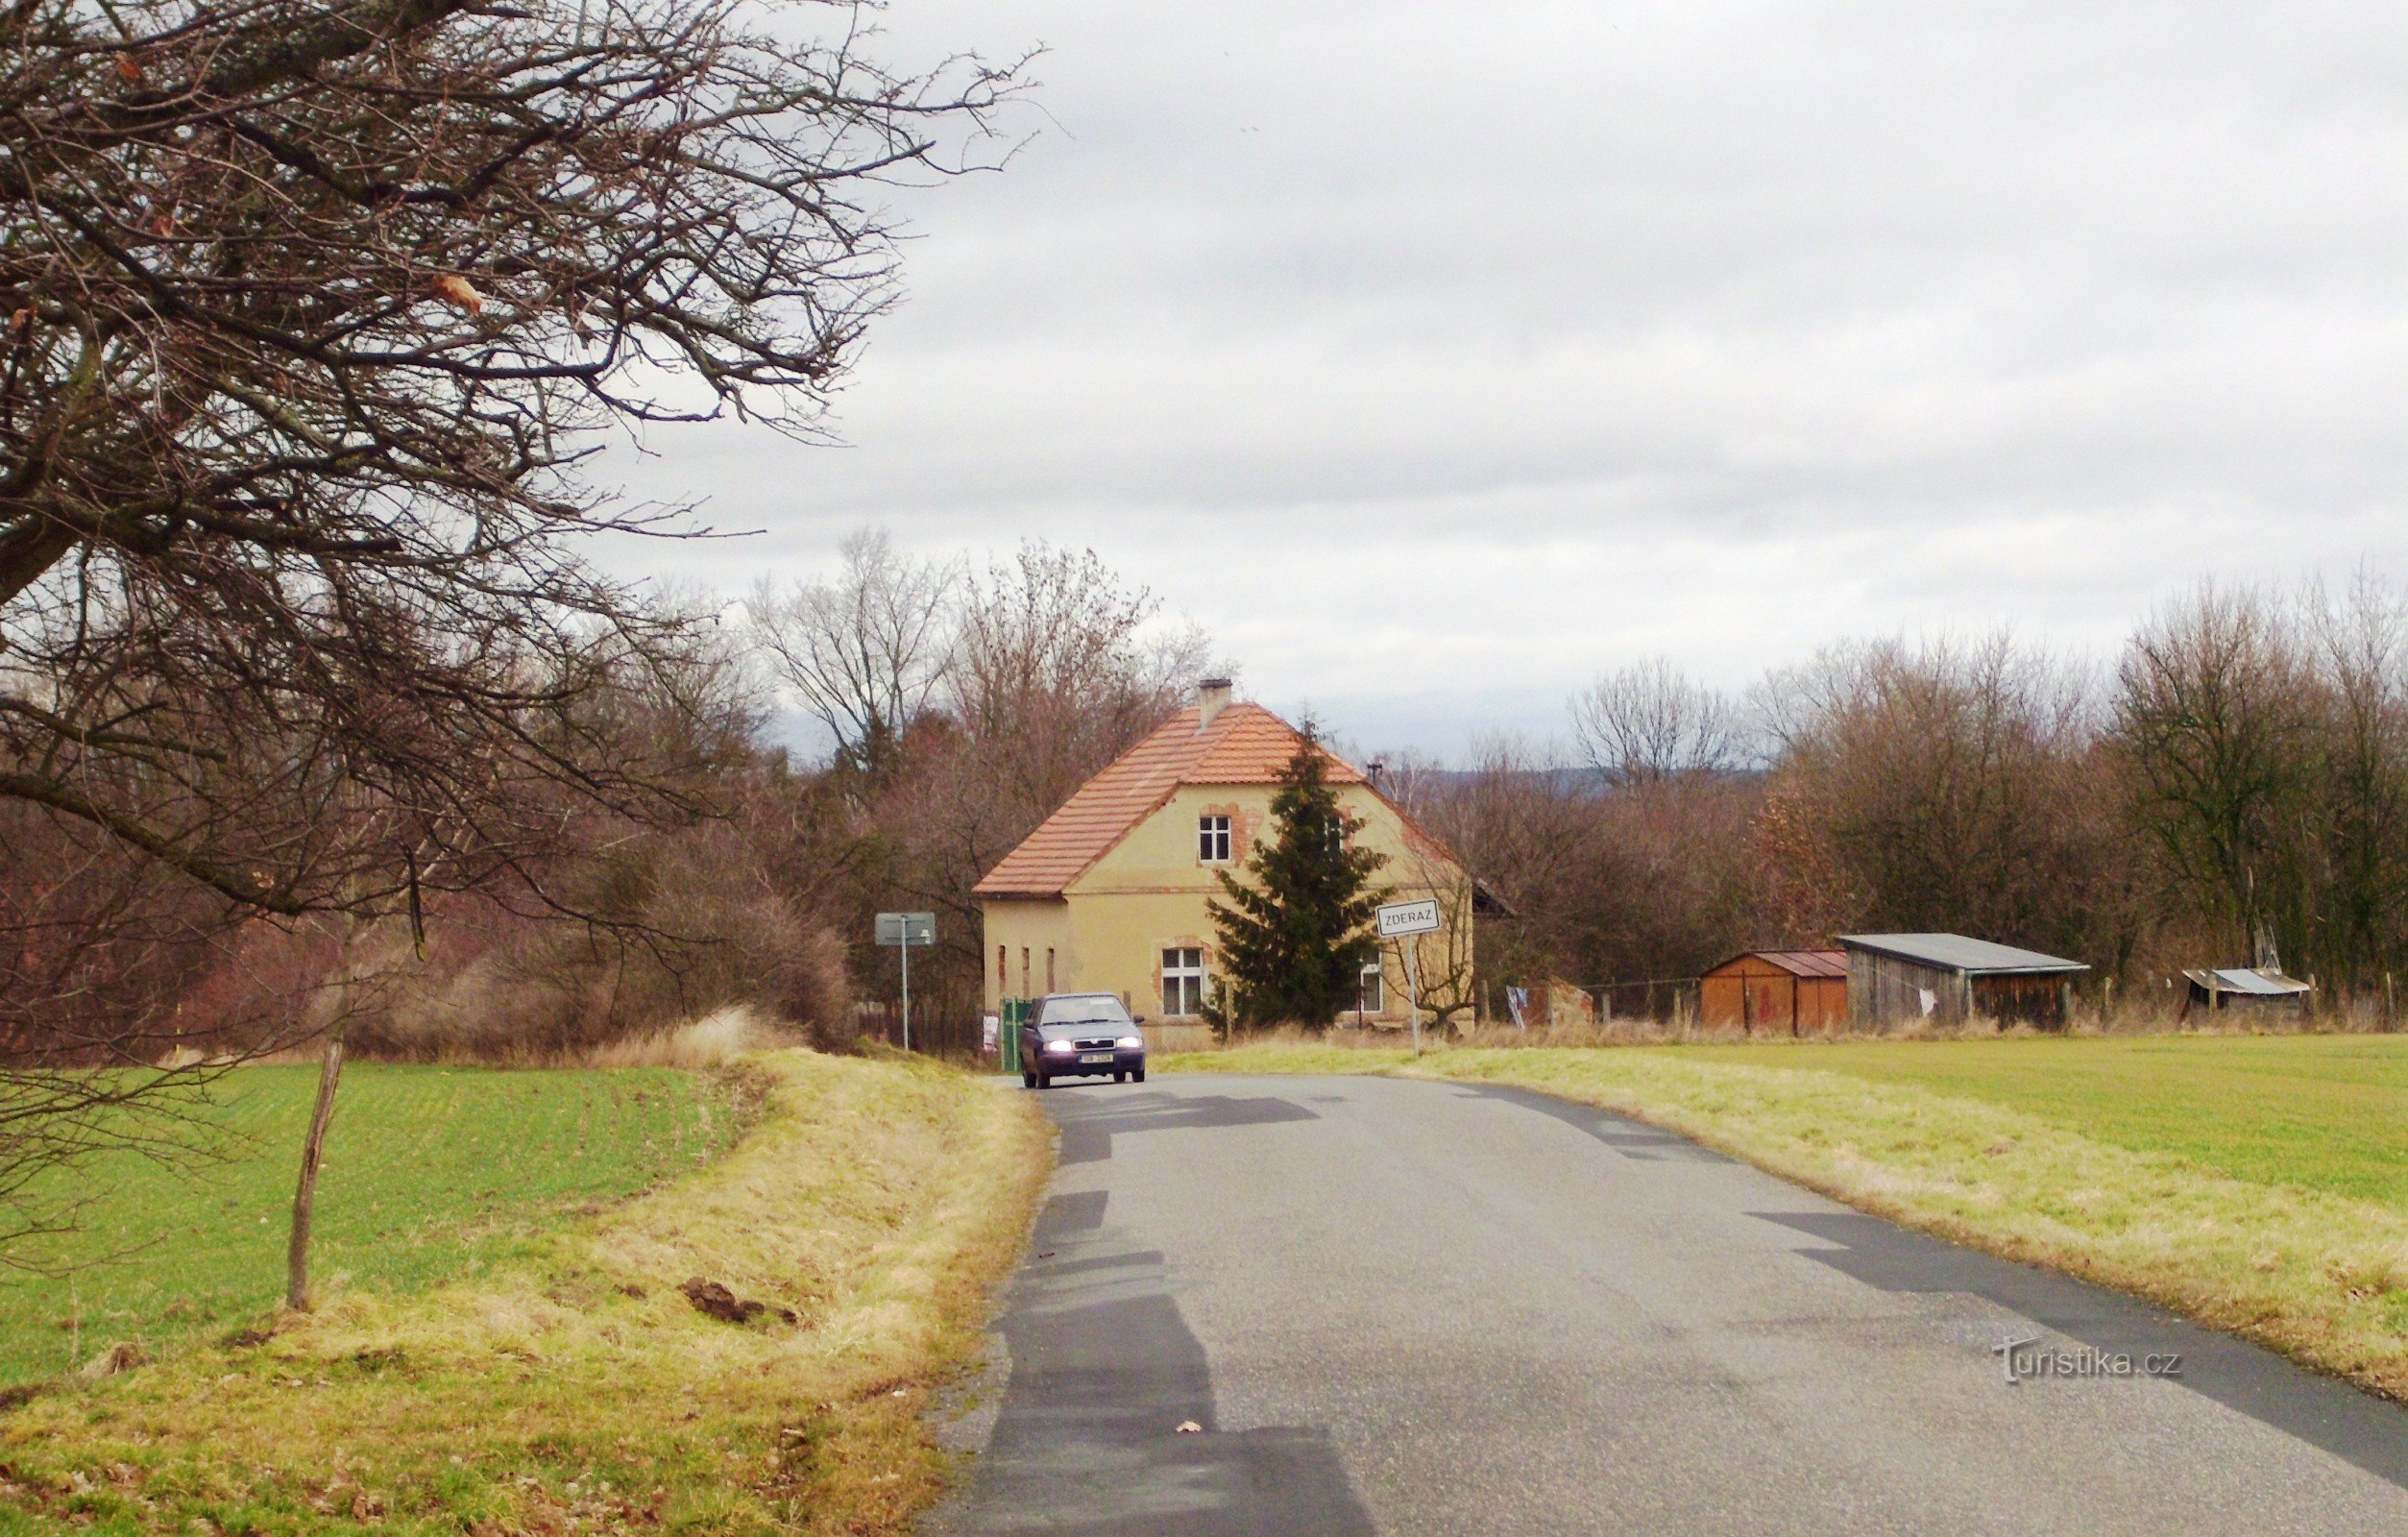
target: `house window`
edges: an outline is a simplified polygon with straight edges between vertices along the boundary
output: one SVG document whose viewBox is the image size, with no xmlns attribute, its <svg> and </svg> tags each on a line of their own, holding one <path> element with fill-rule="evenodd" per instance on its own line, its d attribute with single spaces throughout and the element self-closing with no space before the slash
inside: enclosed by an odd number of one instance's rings
<svg viewBox="0 0 2408 1537">
<path fill-rule="evenodd" d="M 1054 947 L 1048 947 L 1046 951 L 1046 975 L 1047 990 L 1049 994 L 1057 990 L 1056 972 L 1056 952 Z"/>
<path fill-rule="evenodd" d="M 1008 948 L 1000 944 L 997 949 L 997 985 L 999 992 L 1009 986 Z"/>
<path fill-rule="evenodd" d="M 1366 1014 L 1382 1012 L 1384 1009 L 1384 982 L 1381 962 L 1374 960 L 1361 966 L 1358 983 L 1358 1012 Z"/>
<path fill-rule="evenodd" d="M 1226 815 L 1201 816 L 1199 822 L 1199 839 L 1200 860 L 1204 863 L 1228 863 L 1232 859 L 1230 817 Z"/>
<path fill-rule="evenodd" d="M 1162 953 L 1162 1012 L 1167 1017 L 1191 1017 L 1200 1013 L 1204 996 L 1204 974 L 1202 950 L 1198 948 L 1165 948 Z"/>
<path fill-rule="evenodd" d="M 1031 988 L 1031 957 L 1030 948 L 1023 946 L 1020 951 L 1020 971 L 1021 992 L 1024 997 L 1030 995 Z"/>
</svg>

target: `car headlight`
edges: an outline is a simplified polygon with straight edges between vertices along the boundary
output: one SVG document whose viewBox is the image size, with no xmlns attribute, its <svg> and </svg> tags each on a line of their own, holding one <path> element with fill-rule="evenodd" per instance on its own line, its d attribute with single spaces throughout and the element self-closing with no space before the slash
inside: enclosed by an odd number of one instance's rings
<svg viewBox="0 0 2408 1537">
<path fill-rule="evenodd" d="M 1142 1037 L 1133 1035 L 1121 1037 L 1117 1043 L 1120 1048 L 1127 1049 L 1142 1049 L 1144 1044 Z"/>
<path fill-rule="evenodd" d="M 1043 1049 L 1050 1053 L 1069 1053 L 1076 1049 L 1075 1042 L 1068 1040 L 1051 1040 L 1046 1042 Z"/>
</svg>

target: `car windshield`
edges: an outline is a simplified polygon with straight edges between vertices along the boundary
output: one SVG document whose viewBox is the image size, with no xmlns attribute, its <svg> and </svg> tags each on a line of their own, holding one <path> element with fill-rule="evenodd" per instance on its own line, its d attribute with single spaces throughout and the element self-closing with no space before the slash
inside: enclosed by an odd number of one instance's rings
<svg viewBox="0 0 2408 1537">
<path fill-rule="evenodd" d="M 1103 996 L 1074 997 L 1051 999 L 1044 1003 L 1041 1021 L 1043 1026 L 1096 1024 L 1126 1024 L 1130 1016 L 1117 997 Z"/>
</svg>

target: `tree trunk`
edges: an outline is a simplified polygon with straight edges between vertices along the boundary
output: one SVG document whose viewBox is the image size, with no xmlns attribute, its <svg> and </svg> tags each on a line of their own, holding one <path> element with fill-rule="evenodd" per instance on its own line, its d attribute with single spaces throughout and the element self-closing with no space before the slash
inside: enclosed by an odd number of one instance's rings
<svg viewBox="0 0 2408 1537">
<path fill-rule="evenodd" d="M 314 1193 L 326 1134 L 329 1126 L 343 1064 L 345 1021 L 338 1020 L 330 1033 L 326 1049 L 312 1119 L 306 1135 L 288 1239 L 286 1308 L 302 1312 L 309 1309 L 309 1248 L 312 1231 Z"/>
</svg>

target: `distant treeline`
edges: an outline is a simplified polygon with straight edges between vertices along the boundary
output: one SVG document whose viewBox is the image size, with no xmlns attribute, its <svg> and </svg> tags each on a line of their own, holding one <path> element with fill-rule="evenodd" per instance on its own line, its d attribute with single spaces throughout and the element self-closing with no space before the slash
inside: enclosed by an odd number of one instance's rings
<svg viewBox="0 0 2408 1537">
<path fill-rule="evenodd" d="M 2072 661 L 2012 637 L 1848 645 L 1770 675 L 1739 698 L 1700 686 L 1660 659 L 1610 674 L 1572 704 L 1573 755 L 1499 741 L 1466 770 L 1402 764 L 1391 787 L 1521 915 L 1482 934 L 1481 966 L 1491 980 L 1562 977 L 1580 982 L 1690 976 L 1743 947 L 1817 945 L 1849 931 L 1954 931 L 2082 959 L 2130 988 L 2191 966 L 2249 964 L 2269 957 L 2320 984 L 2326 1005 L 2385 999 L 2408 965 L 2408 598 L 2396 585 L 2366 575 L 2341 591 L 2202 587 L 2154 612 L 2107 667 Z"/>
<path fill-rule="evenodd" d="M 508 864 L 435 870 L 363 910 L 262 915 L 77 817 L 0 803 L 0 1063 L 28 1065 L 277 1049 L 347 1016 L 355 1048 L 390 1057 L 568 1055 L 741 1003 L 840 1045 L 891 1012 L 892 958 L 869 945 L 871 915 L 899 906 L 938 912 L 940 943 L 912 978 L 924 1040 L 961 1045 L 981 1000 L 979 877 L 1080 785 L 1173 711 L 1212 658 L 1200 633 L 1160 623 L 1156 602 L 1090 554 L 1031 546 L 985 569 L 912 558 L 864 532 L 831 578 L 760 590 L 728 620 L 702 604 L 658 618 L 677 639 L 586 669 L 546 727 L 648 793 L 640 815 L 535 784 L 513 804 Z M 1655 659 L 1605 676 L 1572 704 L 1569 751 L 1498 742 L 1469 765 L 1388 764 L 1384 785 L 1518 915 L 1481 924 L 1478 966 L 1491 986 L 1561 978 L 1587 985 L 1690 977 L 1742 947 L 1819 945 L 1849 930 L 1950 930 L 2080 958 L 2131 988 L 2191 966 L 2278 959 L 2333 1003 L 2380 998 L 2408 964 L 2408 598 L 2372 578 L 2340 592 L 2203 589 L 2161 608 L 2107 666 L 2078 664 L 2010 638 L 1844 646 L 1728 697 Z M 384 837 L 346 798 L 304 779 L 211 813 L 243 836 Z M 796 765 L 766 730 L 780 698 L 800 700 L 834 745 L 825 762 Z"/>
</svg>

